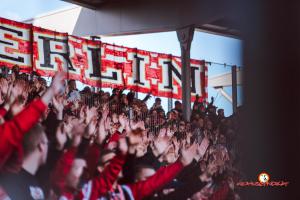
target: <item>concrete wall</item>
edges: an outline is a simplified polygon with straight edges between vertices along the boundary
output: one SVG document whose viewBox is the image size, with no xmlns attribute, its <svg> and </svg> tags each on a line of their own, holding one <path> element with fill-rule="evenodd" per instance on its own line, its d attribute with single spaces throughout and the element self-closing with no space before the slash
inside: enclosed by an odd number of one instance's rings
<svg viewBox="0 0 300 200">
<path fill-rule="evenodd" d="M 78 6 L 72 6 L 72 7 L 61 10 L 57 10 L 53 12 L 46 13 L 42 15 L 35 17 L 35 18 L 24 21 L 26 23 L 31 23 L 37 26 L 60 32 L 66 32 L 70 34 L 77 35 L 77 34 L 74 30 L 81 12 L 82 12 L 82 8 Z"/>
</svg>

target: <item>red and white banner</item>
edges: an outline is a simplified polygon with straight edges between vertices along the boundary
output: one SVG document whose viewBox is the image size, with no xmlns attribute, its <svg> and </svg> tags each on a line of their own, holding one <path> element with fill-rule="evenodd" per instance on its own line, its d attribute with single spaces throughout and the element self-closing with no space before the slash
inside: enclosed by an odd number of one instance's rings
<svg viewBox="0 0 300 200">
<path fill-rule="evenodd" d="M 0 18 L 0 66 L 4 65 L 10 68 L 15 65 L 19 65 L 20 69 L 24 72 L 30 72 L 32 69 L 32 52 L 31 33 L 31 29 L 32 25 L 17 22 L 2 18 Z"/>
<path fill-rule="evenodd" d="M 68 78 L 77 80 L 92 86 L 106 88 L 122 88 L 144 93 L 150 93 L 157 96 L 180 99 L 184 90 L 181 86 L 181 70 L 182 66 L 180 57 L 120 46 L 103 43 L 78 37 L 41 28 L 35 27 L 31 25 L 0 18 L 0 65 L 4 65 L 11 67 L 18 64 L 24 72 L 36 71 L 43 76 L 52 76 L 58 71 L 64 70 L 68 72 Z M 203 99 L 207 99 L 207 68 L 205 61 L 195 60 L 191 59 L 191 88 L 192 102 L 197 94 Z"/>
</svg>

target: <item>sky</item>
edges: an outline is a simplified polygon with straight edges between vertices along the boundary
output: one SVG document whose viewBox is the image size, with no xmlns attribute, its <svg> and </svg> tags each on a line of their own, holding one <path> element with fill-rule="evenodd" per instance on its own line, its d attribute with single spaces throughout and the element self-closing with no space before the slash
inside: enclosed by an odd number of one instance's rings
<svg viewBox="0 0 300 200">
<path fill-rule="evenodd" d="M 46 12 L 52 11 L 53 10 L 71 6 L 73 5 L 60 0 L 1 0 L 0 6 L 0 10 L 1 12 L 0 16 L 6 18 L 19 21 L 28 19 Z"/>
<path fill-rule="evenodd" d="M 231 65 L 233 64 L 238 66 L 242 66 L 242 42 L 237 39 L 210 34 L 202 32 L 195 32 L 191 49 L 191 58 L 198 59 L 220 63 L 225 63 Z M 102 37 L 101 40 L 105 42 L 113 43 L 120 45 L 142 49 L 157 52 L 170 54 L 180 56 L 180 47 L 177 38 L 176 32 L 165 32 L 161 33 L 147 34 L 124 36 L 108 37 Z M 59 9 L 63 9 L 68 7 L 72 7 L 73 5 L 60 0 L 1 0 L 0 7 L 0 16 L 6 18 L 18 21 L 22 21 L 31 18 L 35 17 L 44 13 Z M 209 100 L 211 96 L 215 97 L 215 100 L 217 107 L 225 109 L 225 115 L 227 116 L 232 113 L 232 104 L 219 94 L 215 89 L 208 87 Z M 208 76 L 210 77 L 230 72 L 231 68 L 223 65 L 214 65 L 214 64 L 208 67 Z M 242 88 L 238 86 L 238 105 L 242 104 Z M 223 89 L 231 96 L 231 88 L 229 87 Z M 163 102 L 165 110 L 167 108 L 167 102 L 164 98 Z M 149 104 L 151 105 L 154 100 L 153 97 Z M 140 94 L 141 97 L 145 95 Z"/>
</svg>

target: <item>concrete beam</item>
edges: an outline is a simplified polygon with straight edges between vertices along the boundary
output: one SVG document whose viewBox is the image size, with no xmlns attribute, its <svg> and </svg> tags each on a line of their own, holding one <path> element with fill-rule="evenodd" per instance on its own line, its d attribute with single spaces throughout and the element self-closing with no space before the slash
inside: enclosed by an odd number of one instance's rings
<svg viewBox="0 0 300 200">
<path fill-rule="evenodd" d="M 225 3 L 215 1 L 203 0 L 177 1 L 179 0 L 150 1 L 146 0 L 147 1 L 127 1 L 115 2 L 103 4 L 100 8 L 93 10 L 87 8 L 83 8 L 74 30 L 79 36 L 90 35 L 122 35 L 168 31 L 174 31 L 180 28 L 192 25 L 196 27 L 209 23 L 217 19 L 224 17 L 226 12 Z"/>
<path fill-rule="evenodd" d="M 213 87 L 227 87 L 232 86 L 232 78 L 231 73 L 226 73 L 224 74 L 211 77 L 209 77 L 208 82 L 208 86 Z M 243 71 L 241 69 L 237 69 L 237 85 L 242 85 L 243 80 L 242 79 L 242 75 Z"/>
</svg>

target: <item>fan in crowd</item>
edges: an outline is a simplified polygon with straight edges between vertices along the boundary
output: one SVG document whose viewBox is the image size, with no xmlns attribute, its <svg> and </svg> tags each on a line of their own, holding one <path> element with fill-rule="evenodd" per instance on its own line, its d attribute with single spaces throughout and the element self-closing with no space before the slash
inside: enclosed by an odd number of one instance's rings
<svg viewBox="0 0 300 200">
<path fill-rule="evenodd" d="M 240 167 L 239 137 L 236 133 L 238 129 L 238 113 L 226 118 L 223 109 L 217 109 L 214 105 L 214 98 L 210 103 L 200 102 L 198 96 L 194 102 L 190 122 L 186 122 L 182 116 L 182 104 L 177 100 L 173 109 L 166 113 L 161 104 L 161 99 L 156 97 L 154 105 L 148 108 L 147 102 L 151 97 L 150 93 L 143 99 L 138 99 L 132 91 L 126 94 L 122 87 L 113 89 L 112 94 L 101 90 L 96 92 L 87 87 L 79 91 L 74 80 L 68 80 L 67 84 L 65 72 L 58 72 L 53 78 L 49 87 L 44 78 L 35 73 L 29 74 L 21 73 L 18 66 L 13 66 L 11 75 L 4 69 L 0 79 L 0 200 L 48 199 L 52 200 L 95 199 L 106 200 L 183 200 L 187 199 L 196 200 L 235 200 L 240 199 L 235 183 L 241 178 Z"/>
</svg>

